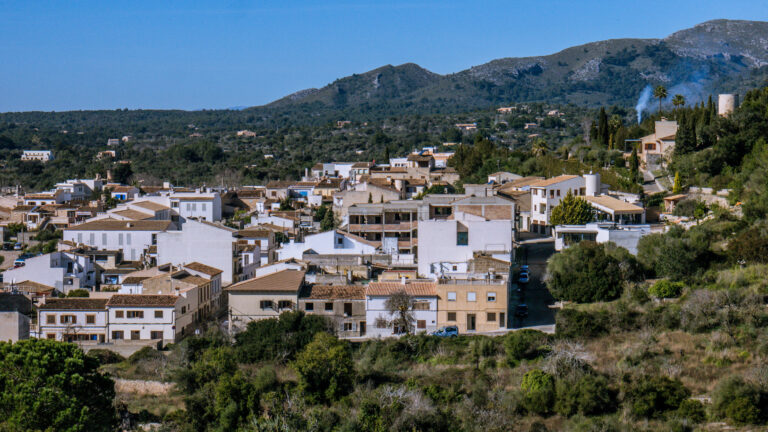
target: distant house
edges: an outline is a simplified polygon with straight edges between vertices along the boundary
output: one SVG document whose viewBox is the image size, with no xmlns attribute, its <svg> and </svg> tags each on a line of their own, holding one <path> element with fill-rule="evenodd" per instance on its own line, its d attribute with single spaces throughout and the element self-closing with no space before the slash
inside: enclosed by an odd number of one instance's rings
<svg viewBox="0 0 768 432">
<path fill-rule="evenodd" d="M 477 124 L 475 123 L 457 123 L 459 124 L 455 124 L 455 127 L 463 131 L 473 131 L 477 129 Z"/>
<path fill-rule="evenodd" d="M 388 336 L 402 334 L 406 330 L 392 321 L 397 317 L 389 311 L 386 305 L 388 299 L 397 293 L 403 292 L 411 298 L 411 312 L 413 319 L 410 325 L 415 333 L 421 333 L 433 331 L 437 328 L 438 295 L 436 289 L 436 283 L 432 281 L 412 281 L 406 280 L 398 282 L 371 282 L 366 290 L 366 321 L 368 328 L 367 332 L 373 336 Z"/>
<path fill-rule="evenodd" d="M 229 332 L 235 332 L 244 329 L 249 322 L 259 320 L 278 317 L 281 312 L 296 310 L 297 308 L 299 294 L 304 284 L 305 271 L 295 270 L 283 270 L 278 272 L 272 273 L 237 283 L 225 289 L 228 300 L 228 310 Z"/>
<path fill-rule="evenodd" d="M 55 159 L 52 152 L 48 150 L 24 150 L 21 157 L 21 161 L 36 161 L 47 162 Z"/>
<path fill-rule="evenodd" d="M 640 238 L 651 233 L 651 229 L 649 225 L 619 225 L 612 223 L 590 223 L 585 225 L 558 225 L 553 228 L 555 240 L 555 250 L 560 251 L 579 242 L 587 240 L 599 243 L 604 243 L 611 242 L 626 249 L 635 256 L 637 253 L 637 246 Z"/>
<path fill-rule="evenodd" d="M 114 294 L 106 303 L 109 334 L 110 341 L 131 340 L 160 340 L 168 342 L 178 341 L 189 329 L 193 322 L 194 308 L 188 308 L 187 304 L 190 300 L 182 296 L 172 295 L 130 295 Z"/>
<path fill-rule="evenodd" d="M 239 137 L 255 137 L 257 136 L 256 132 L 255 132 L 248 130 L 239 130 L 241 131 L 237 131 L 236 134 Z"/>
<path fill-rule="evenodd" d="M 96 272 L 97 270 L 93 262 L 89 257 L 79 253 L 71 252 L 54 252 L 48 254 L 27 258 L 22 266 L 9 269 L 3 273 L 4 280 L 9 282 L 18 281 L 31 281 L 41 284 L 54 287 L 61 292 L 66 293 L 74 289 L 92 289 L 98 281 Z"/>
<path fill-rule="evenodd" d="M 298 259 L 302 259 L 303 254 L 309 250 L 322 255 L 366 255 L 376 253 L 377 245 L 373 242 L 360 237 L 356 235 L 337 230 L 333 230 L 305 236 L 302 242 L 292 240 L 288 243 L 283 244 L 282 247 L 277 250 L 278 260 L 282 260 L 291 258 Z"/>
<path fill-rule="evenodd" d="M 516 107 L 499 107 L 501 108 L 497 108 L 497 112 L 500 113 L 508 113 L 512 112 L 515 108 Z"/>
<path fill-rule="evenodd" d="M 499 171 L 489 175 L 488 178 L 488 182 L 493 182 L 497 184 L 504 184 L 511 181 L 517 180 L 523 178 L 520 175 L 508 172 Z"/>
<path fill-rule="evenodd" d="M 334 329 L 339 337 L 362 337 L 366 335 L 366 307 L 365 286 L 359 285 L 313 285 L 304 289 L 299 299 L 299 309 L 308 314 L 320 315 L 329 318 L 334 324 Z"/>
<path fill-rule="evenodd" d="M 676 121 L 663 120 L 655 122 L 655 130 L 653 134 L 641 138 L 640 158 L 642 163 L 645 167 L 651 167 L 663 165 L 666 159 L 670 157 L 675 145 L 675 139 L 678 126 Z"/>
<path fill-rule="evenodd" d="M 32 312 L 32 303 L 28 298 L 20 294 L 0 293 L 0 341 L 7 341 L 16 342 L 30 337 L 30 316 Z"/>
<path fill-rule="evenodd" d="M 107 146 L 118 146 L 120 143 L 120 139 L 115 138 L 111 138 L 107 140 Z M 127 141 L 126 139 L 125 141 Z"/>
<path fill-rule="evenodd" d="M 109 190 L 111 197 L 115 199 L 120 201 L 124 201 L 133 199 L 139 195 L 139 189 L 133 186 L 112 184 L 108 184 L 104 186 Z"/>
<path fill-rule="evenodd" d="M 104 343 L 108 341 L 107 299 L 73 298 L 51 298 L 38 307 L 37 315 L 38 329 L 38 338 L 69 342 L 90 341 Z"/>
<path fill-rule="evenodd" d="M 116 158 L 116 151 L 112 150 L 107 150 L 105 151 L 101 151 L 97 153 L 96 158 L 98 160 L 107 160 Z"/>
<path fill-rule="evenodd" d="M 491 332 L 506 328 L 508 315 L 507 298 L 507 279 L 500 278 L 492 280 L 456 280 L 452 279 L 442 280 L 436 286 L 438 297 L 438 322 L 440 326 L 457 326 L 460 334 L 476 332 Z"/>
</svg>

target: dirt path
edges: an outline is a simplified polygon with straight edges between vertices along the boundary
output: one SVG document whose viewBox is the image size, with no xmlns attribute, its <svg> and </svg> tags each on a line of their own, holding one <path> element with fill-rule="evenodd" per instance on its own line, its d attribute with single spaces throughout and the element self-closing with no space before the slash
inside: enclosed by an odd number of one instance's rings
<svg viewBox="0 0 768 432">
<path fill-rule="evenodd" d="M 173 383 L 169 383 L 157 381 L 135 380 L 131 380 L 116 378 L 115 381 L 115 391 L 119 393 L 148 394 L 146 395 L 166 395 L 170 392 L 174 385 Z"/>
</svg>

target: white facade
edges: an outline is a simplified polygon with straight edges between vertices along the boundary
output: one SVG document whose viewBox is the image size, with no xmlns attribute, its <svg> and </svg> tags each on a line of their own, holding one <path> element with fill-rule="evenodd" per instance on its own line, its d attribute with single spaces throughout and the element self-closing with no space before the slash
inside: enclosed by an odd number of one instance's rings
<svg viewBox="0 0 768 432">
<path fill-rule="evenodd" d="M 651 229 L 650 225 L 622 225 L 599 223 L 591 223 L 584 225 L 559 225 L 554 227 L 555 245 L 555 250 L 560 251 L 580 241 L 588 240 L 600 243 L 612 242 L 619 246 L 628 250 L 631 254 L 636 255 L 638 242 L 642 237 L 651 233 Z"/>
<path fill-rule="evenodd" d="M 51 151 L 43 150 L 24 150 L 21 157 L 21 160 L 26 161 L 31 161 L 35 160 L 45 162 L 49 161 L 54 159 L 53 155 Z"/>
<path fill-rule="evenodd" d="M 570 190 L 574 196 L 580 196 L 586 194 L 586 188 L 585 179 L 580 176 L 560 176 L 564 180 L 556 181 L 557 178 L 545 180 L 530 186 L 531 195 L 531 214 L 533 225 L 533 231 L 545 234 L 549 233 L 551 210 L 560 203 Z"/>
<path fill-rule="evenodd" d="M 466 272 L 466 263 L 473 258 L 474 252 L 489 252 L 500 259 L 509 260 L 511 254 L 514 231 L 514 220 L 428 220 L 418 222 L 419 240 L 417 254 L 418 272 L 421 277 L 432 278 L 442 275 L 447 277 L 451 273 L 461 274 Z"/>
<path fill-rule="evenodd" d="M 297 242 L 293 240 L 288 243 L 283 244 L 281 248 L 277 249 L 278 260 L 283 260 L 291 258 L 298 259 L 302 259 L 303 253 L 310 249 L 321 255 L 330 254 L 338 255 L 339 254 L 351 255 L 374 254 L 376 251 L 376 247 L 353 236 L 351 236 L 339 231 L 332 230 L 321 233 L 306 236 L 303 242 Z"/>
<path fill-rule="evenodd" d="M 55 252 L 26 259 L 23 266 L 9 269 L 3 273 L 3 281 L 8 282 L 17 282 L 30 281 L 53 287 L 62 292 L 66 293 L 73 289 L 84 288 L 89 289 L 95 286 L 96 282 L 95 266 L 88 256 L 70 252 Z"/>
<path fill-rule="evenodd" d="M 157 263 L 164 264 L 182 265 L 187 263 L 198 262 L 222 270 L 222 281 L 224 285 L 228 285 L 236 281 L 235 263 L 238 258 L 235 254 L 235 230 L 226 227 L 200 222 L 193 220 L 189 220 L 182 225 L 181 231 L 168 231 L 157 236 Z M 258 260 L 255 264 L 258 267 Z"/>
<path fill-rule="evenodd" d="M 155 196 L 143 196 L 140 201 L 150 201 L 171 208 L 176 215 L 185 220 L 189 218 L 195 218 L 211 222 L 221 221 L 222 217 L 222 206 L 221 197 L 218 192 L 205 192 L 198 191 L 194 192 L 165 192 Z"/>
<path fill-rule="evenodd" d="M 156 236 L 167 229 L 172 229 L 173 226 L 170 221 L 132 221 L 101 220 L 92 222 L 87 222 L 63 230 L 63 240 L 87 245 L 100 250 L 122 250 L 124 259 L 132 261 L 140 261 L 148 248 L 156 243 Z"/>
<path fill-rule="evenodd" d="M 391 296 L 381 295 L 366 295 L 366 333 L 371 337 L 384 337 L 394 335 L 395 330 L 392 326 L 381 327 L 381 321 L 390 321 L 395 317 L 386 309 L 386 301 Z M 431 332 L 437 330 L 437 295 L 433 295 L 421 296 L 417 295 L 411 297 L 415 304 L 425 305 L 425 309 L 421 310 L 412 310 L 411 312 L 414 319 L 412 326 L 416 333 L 427 332 Z M 425 328 L 418 328 L 418 321 L 423 321 L 425 324 Z"/>
<path fill-rule="evenodd" d="M 104 307 L 104 301 L 94 307 L 75 309 L 50 309 L 44 307 L 38 310 L 38 328 L 37 337 L 44 339 L 51 339 L 59 341 L 83 341 L 108 342 L 108 328 L 107 311 Z"/>
<path fill-rule="evenodd" d="M 108 310 L 109 330 L 109 341 L 124 340 L 146 340 L 161 339 L 173 342 L 176 338 L 176 306 L 137 306 L 133 307 L 123 306 L 110 306 Z"/>
</svg>

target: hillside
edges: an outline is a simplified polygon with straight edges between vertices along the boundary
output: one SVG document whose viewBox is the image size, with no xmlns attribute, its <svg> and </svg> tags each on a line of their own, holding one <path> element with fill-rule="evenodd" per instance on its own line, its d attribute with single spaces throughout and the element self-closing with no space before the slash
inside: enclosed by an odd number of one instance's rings
<svg viewBox="0 0 768 432">
<path fill-rule="evenodd" d="M 319 118 L 332 114 L 355 118 L 380 114 L 458 112 L 514 102 L 539 101 L 594 106 L 615 104 L 633 107 L 644 86 L 663 84 L 670 88 L 670 94 L 681 93 L 690 101 L 700 100 L 712 93 L 722 91 L 741 91 L 768 77 L 768 22 L 716 20 L 677 32 L 663 39 L 619 39 L 595 42 L 566 49 L 551 55 L 521 58 L 503 58 L 449 75 L 439 75 L 411 63 L 398 66 L 388 65 L 368 72 L 339 79 L 321 89 L 304 90 L 253 110 L 276 115 L 288 113 Z"/>
</svg>

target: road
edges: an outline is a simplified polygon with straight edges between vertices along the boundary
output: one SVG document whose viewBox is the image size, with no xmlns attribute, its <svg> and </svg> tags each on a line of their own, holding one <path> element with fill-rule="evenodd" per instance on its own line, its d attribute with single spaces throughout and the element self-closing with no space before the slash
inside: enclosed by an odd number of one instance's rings
<svg viewBox="0 0 768 432">
<path fill-rule="evenodd" d="M 548 307 L 555 302 L 542 279 L 546 269 L 546 261 L 554 252 L 554 240 L 523 244 L 521 252 L 521 264 L 529 264 L 530 276 L 530 281 L 523 289 L 523 302 L 529 306 L 529 313 L 527 318 L 521 320 L 517 319 L 513 321 L 513 328 L 551 325 L 555 325 L 555 315 L 553 310 Z M 510 311 L 515 310 L 512 305 Z"/>
</svg>

